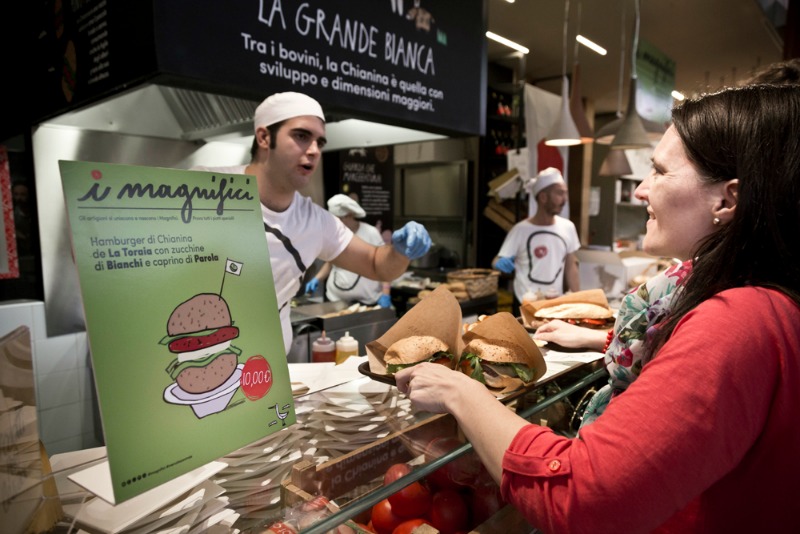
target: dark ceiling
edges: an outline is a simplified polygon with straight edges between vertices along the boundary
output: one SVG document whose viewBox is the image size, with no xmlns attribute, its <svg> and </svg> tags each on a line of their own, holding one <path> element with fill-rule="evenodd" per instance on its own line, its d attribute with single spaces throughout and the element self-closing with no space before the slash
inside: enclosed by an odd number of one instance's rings
<svg viewBox="0 0 800 534">
<path fill-rule="evenodd" d="M 676 63 L 676 89 L 688 95 L 741 82 L 758 68 L 783 58 L 782 24 L 788 0 L 640 0 L 640 24 L 639 39 L 652 45 Z M 626 43 L 623 95 L 627 95 L 631 54 L 630 49 L 634 26 L 635 0 L 570 0 L 570 14 L 568 30 L 567 69 L 571 73 L 580 9 L 580 33 L 606 48 L 609 54 L 601 56 L 583 46 L 578 51 L 582 95 L 594 104 L 596 113 L 617 111 L 623 29 Z M 524 80 L 554 92 L 560 92 L 559 77 L 562 72 L 563 27 L 565 0 L 516 0 L 513 4 L 503 0 L 488 0 L 488 29 L 530 48 L 523 62 L 512 56 L 513 50 L 490 40 L 488 47 L 489 59 L 520 71 L 524 62 Z M 627 23 L 622 24 L 623 9 Z"/>
</svg>

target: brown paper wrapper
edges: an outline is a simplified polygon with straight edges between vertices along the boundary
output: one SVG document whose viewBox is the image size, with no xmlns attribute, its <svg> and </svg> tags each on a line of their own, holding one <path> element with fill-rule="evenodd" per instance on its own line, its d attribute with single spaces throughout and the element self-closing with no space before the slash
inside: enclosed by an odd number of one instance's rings
<svg viewBox="0 0 800 534">
<path fill-rule="evenodd" d="M 481 321 L 463 336 L 463 341 L 465 345 L 474 339 L 482 339 L 494 345 L 503 346 L 522 351 L 530 359 L 534 373 L 533 383 L 543 376 L 546 370 L 546 364 L 539 348 L 522 325 L 509 312 L 500 312 L 487 317 Z M 503 389 L 497 394 L 506 394 L 520 389 L 524 384 L 519 378 L 511 377 L 505 377 Z"/>
<path fill-rule="evenodd" d="M 520 308 L 520 311 L 525 325 L 529 327 L 539 321 L 534 318 L 535 313 L 541 309 L 567 303 L 587 303 L 599 305 L 604 307 L 610 309 L 607 298 L 603 290 L 599 288 L 574 292 L 552 299 L 542 299 L 534 301 L 524 301 Z"/>
<path fill-rule="evenodd" d="M 463 342 L 460 337 L 462 317 L 460 305 L 451 292 L 446 287 L 438 287 L 401 317 L 385 334 L 376 340 L 366 344 L 370 372 L 378 374 L 387 374 L 386 366 L 383 360 L 383 356 L 391 345 L 398 340 L 412 336 L 433 336 L 445 342 L 456 357 L 460 355 L 463 348 Z"/>
</svg>

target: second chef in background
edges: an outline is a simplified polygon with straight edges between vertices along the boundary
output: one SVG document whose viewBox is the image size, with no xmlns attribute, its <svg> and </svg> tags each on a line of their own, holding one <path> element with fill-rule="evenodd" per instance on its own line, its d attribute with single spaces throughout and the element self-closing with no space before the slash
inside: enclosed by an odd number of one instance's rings
<svg viewBox="0 0 800 534">
<path fill-rule="evenodd" d="M 326 262 L 315 276 L 306 285 L 306 293 L 317 291 L 320 280 L 326 282 L 326 298 L 330 301 L 343 301 L 351 303 L 359 303 L 370 306 L 377 304 L 385 308 L 391 306 L 390 287 L 389 282 L 383 282 L 366 278 L 358 274 L 336 266 L 330 262 Z M 366 212 L 354 198 L 344 194 L 337 194 L 330 198 L 327 203 L 329 211 L 340 219 L 344 225 L 365 242 L 372 245 L 381 246 L 386 244 L 377 228 L 365 222 L 359 220 L 366 216 Z"/>
</svg>

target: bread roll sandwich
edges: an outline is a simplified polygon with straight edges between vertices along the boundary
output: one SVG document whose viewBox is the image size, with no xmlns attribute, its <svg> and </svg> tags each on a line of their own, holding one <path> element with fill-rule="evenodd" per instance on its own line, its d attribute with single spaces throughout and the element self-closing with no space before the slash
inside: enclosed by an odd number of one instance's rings
<svg viewBox="0 0 800 534">
<path fill-rule="evenodd" d="M 520 388 L 525 384 L 533 382 L 542 376 L 547 368 L 539 349 L 522 326 L 510 313 L 500 312 L 486 318 L 465 334 L 464 339 L 466 343 L 458 362 L 458 370 L 483 383 L 496 393 L 507 393 Z"/>
<path fill-rule="evenodd" d="M 427 335 L 415 335 L 400 339 L 392 344 L 384 354 L 387 374 L 392 375 L 405 368 L 424 362 L 429 362 L 443 364 L 452 369 L 455 365 L 455 358 L 447 344 L 443 341 L 436 337 Z"/>
<path fill-rule="evenodd" d="M 603 291 L 599 289 L 593 289 L 571 293 L 555 299 L 540 301 L 529 301 L 522 304 L 521 312 L 526 325 L 535 329 L 552 319 L 559 319 L 580 326 L 591 328 L 610 328 L 614 322 L 613 312 L 608 305 L 607 299 Z"/>
</svg>

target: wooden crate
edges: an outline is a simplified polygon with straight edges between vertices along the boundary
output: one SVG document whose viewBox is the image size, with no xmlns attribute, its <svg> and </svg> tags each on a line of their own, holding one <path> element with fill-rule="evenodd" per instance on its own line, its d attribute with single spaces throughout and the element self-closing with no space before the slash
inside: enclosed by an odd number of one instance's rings
<svg viewBox="0 0 800 534">
<path fill-rule="evenodd" d="M 439 437 L 458 437 L 459 428 L 451 415 L 437 415 L 401 431 L 392 434 L 336 459 L 317 465 L 308 461 L 301 461 L 293 466 L 290 478 L 283 481 L 281 488 L 284 506 L 291 507 L 307 502 L 322 494 L 332 501 L 344 496 L 360 496 L 360 488 L 365 492 L 375 488 L 381 483 L 380 478 L 391 465 L 412 460 L 424 453 L 425 446 L 433 439 Z M 517 510 L 509 504 L 469 533 L 472 534 L 506 534 L 510 532 L 530 532 L 531 528 Z M 415 529 L 415 534 L 439 534 L 438 530 L 428 525 Z M 346 502 L 340 503 L 346 510 Z"/>
</svg>

